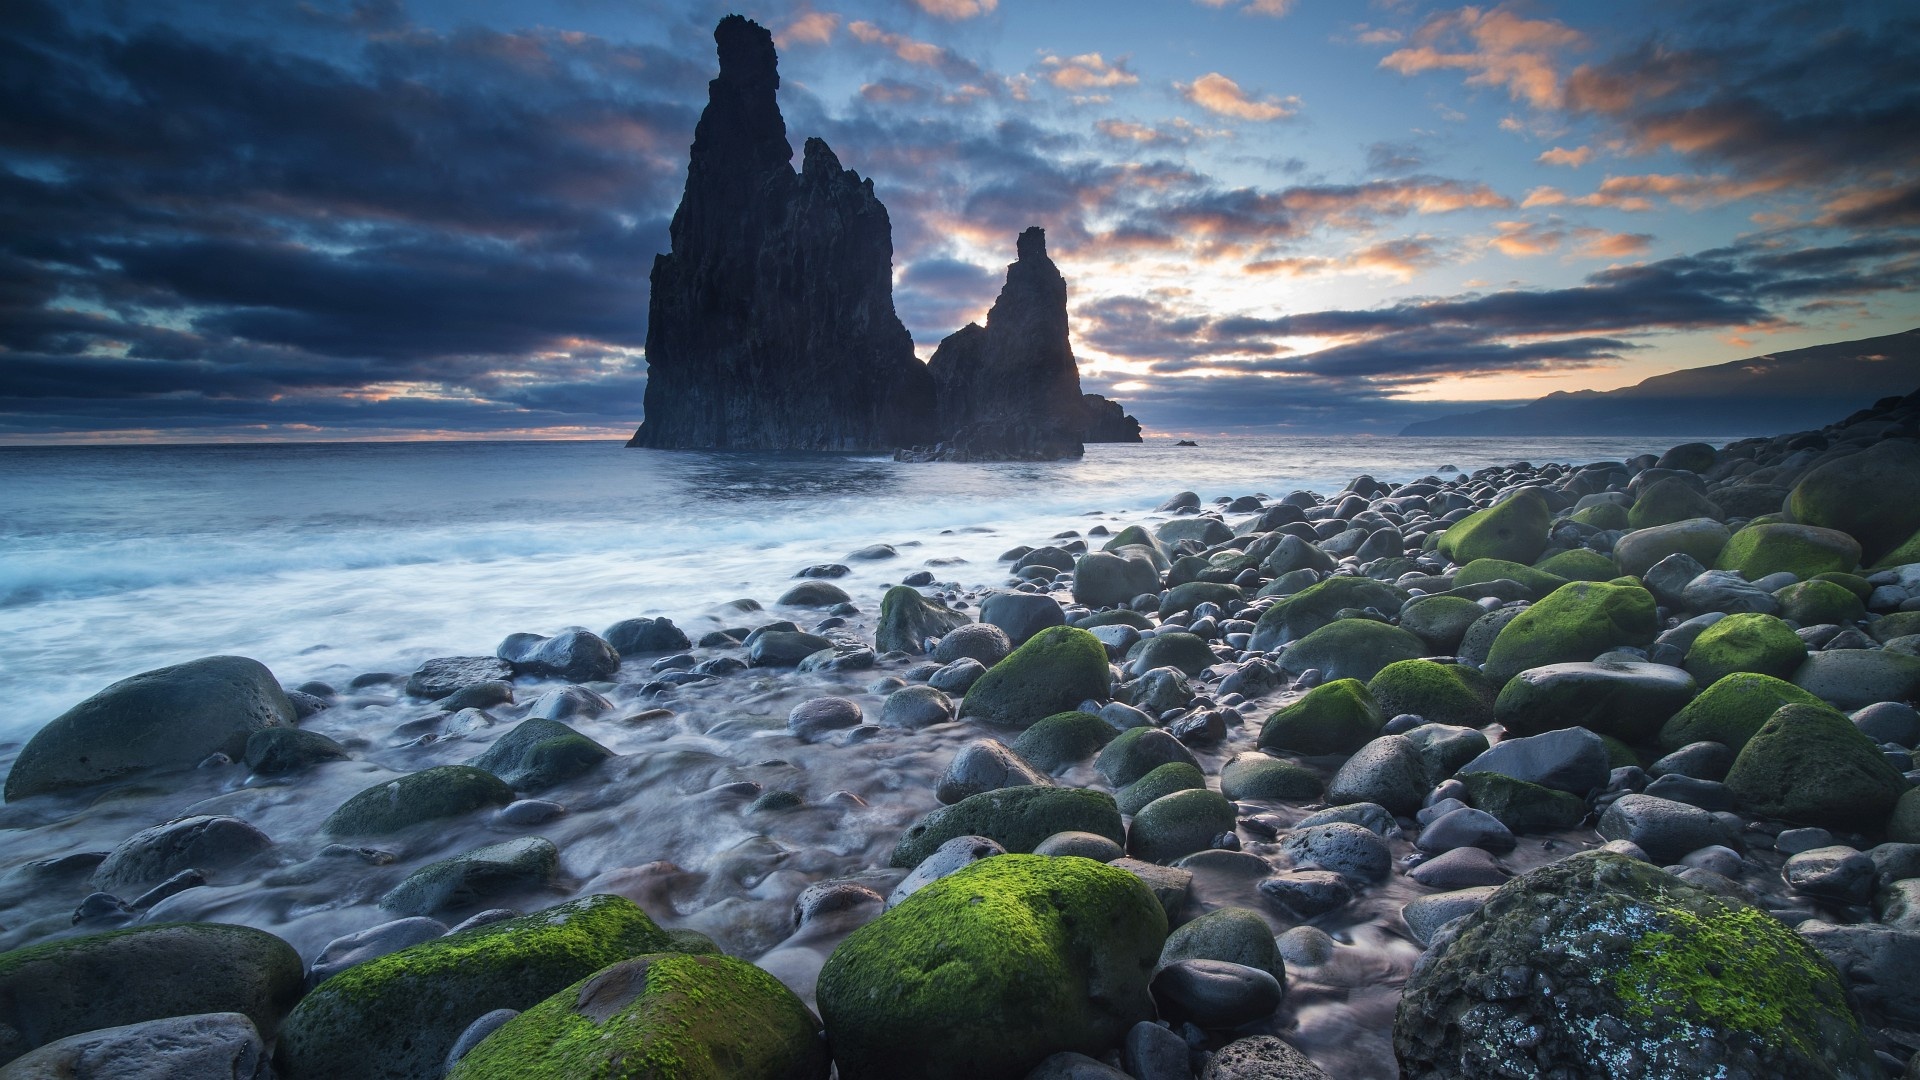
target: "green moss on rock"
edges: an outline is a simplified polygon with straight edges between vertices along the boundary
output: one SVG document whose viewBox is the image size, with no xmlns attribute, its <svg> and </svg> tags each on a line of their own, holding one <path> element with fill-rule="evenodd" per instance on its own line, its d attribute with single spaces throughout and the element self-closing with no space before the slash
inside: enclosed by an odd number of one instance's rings
<svg viewBox="0 0 1920 1080">
<path fill-rule="evenodd" d="M 322 983 L 303 999 L 281 1029 L 275 1072 L 284 1080 L 400 1080 L 435 1075 L 456 1037 L 476 1018 L 497 1008 L 525 1010 L 599 969 L 630 957 L 669 950 L 673 943 L 638 906 L 619 896 L 596 895 L 516 918 L 436 939 L 351 967 Z"/>
<path fill-rule="evenodd" d="M 992 667 L 969 688 L 959 710 L 958 716 L 1022 728 L 1050 715 L 1072 710 L 1086 699 L 1104 700 L 1110 694 L 1110 674 L 1104 645 L 1088 631 L 1063 625 L 1045 628 Z"/>
<path fill-rule="evenodd" d="M 302 994 L 305 973 L 299 954 L 281 938 L 250 927 L 207 923 L 153 924 L 50 941 L 0 953 L 0 1066 L 39 1046 L 71 1035 L 168 1017 L 234 1011 L 246 1015 L 267 1040 Z"/>
<path fill-rule="evenodd" d="M 1398 587 L 1365 577 L 1341 575 L 1327 578 L 1271 605 L 1260 615 L 1248 647 L 1255 650 L 1270 650 L 1304 637 L 1336 621 L 1343 610 L 1372 608 L 1387 616 L 1401 609 L 1409 595 Z"/>
<path fill-rule="evenodd" d="M 321 831 L 334 836 L 365 836 L 390 834 L 424 821 L 463 815 L 486 806 L 503 806 L 513 800 L 513 789 L 490 772 L 464 764 L 428 768 L 368 787 L 348 800 L 323 822 Z"/>
<path fill-rule="evenodd" d="M 1483 669 L 1495 683 L 1503 683 L 1525 669 L 1551 664 L 1590 660 L 1617 645 L 1647 646 L 1660 630 L 1654 598 L 1643 587 L 1576 581 L 1558 589 L 1509 621 L 1496 636 Z"/>
<path fill-rule="evenodd" d="M 1110 784 L 1117 788 L 1131 784 L 1162 764 L 1179 762 L 1198 767 L 1198 762 L 1191 750 L 1163 729 L 1142 726 L 1130 729 L 1120 733 L 1107 744 L 1095 761 L 1095 769 Z"/>
<path fill-rule="evenodd" d="M 1370 679 L 1391 663 L 1425 656 L 1426 647 L 1419 638 L 1397 627 L 1363 618 L 1344 618 L 1318 629 L 1290 645 L 1282 652 L 1277 662 L 1282 669 L 1295 675 L 1317 668 L 1325 679 Z"/>
<path fill-rule="evenodd" d="M 1189 677 L 1197 676 L 1219 660 L 1204 640 L 1193 634 L 1180 632 L 1163 632 L 1141 642 L 1130 655 L 1128 667 L 1135 676 L 1156 667 L 1169 666 L 1177 668 Z"/>
<path fill-rule="evenodd" d="M 1602 530 L 1626 530 L 1630 525 L 1627 508 L 1609 502 L 1597 504 L 1574 512 L 1571 516 L 1571 520 Z"/>
<path fill-rule="evenodd" d="M 1468 787 L 1470 804 L 1498 819 L 1516 834 L 1576 828 L 1587 815 L 1587 804 L 1577 796 L 1526 781 L 1491 772 L 1473 772 L 1457 776 Z"/>
<path fill-rule="evenodd" d="M 1132 1026 L 1155 1015 L 1147 984 L 1167 933 L 1165 915 L 1149 889 L 1126 871 L 1081 858 L 1008 855 L 985 859 L 928 885 L 871 923 L 852 932 L 827 961 L 817 984 L 820 1009 L 842 1080 L 1018 1080 L 1054 1052 L 1101 1054 L 1116 1045 Z"/>
<path fill-rule="evenodd" d="M 1806 645 L 1790 627 L 1778 617 L 1755 613 L 1740 613 L 1727 616 L 1710 626 L 1697 637 L 1686 655 L 1685 668 L 1703 685 L 1710 685 L 1730 674 L 1748 672 L 1783 678 L 1790 676 L 1806 657 Z"/>
<path fill-rule="evenodd" d="M 1908 786 L 1904 777 L 1880 752 L 1877 746 L 1844 715 L 1823 706 L 1794 704 L 1781 707 L 1742 748 L 1724 782 L 1739 806 L 1750 813 L 1823 827 L 1869 833 L 1880 831 Z"/>
<path fill-rule="evenodd" d="M 1203 787 L 1172 792 L 1148 803 L 1133 816 L 1128 834 L 1127 851 L 1130 856 L 1148 862 L 1163 863 L 1211 847 L 1214 838 L 1234 831 L 1236 818 L 1233 806 L 1221 794 Z"/>
<path fill-rule="evenodd" d="M 1229 800 L 1310 801 L 1318 799 L 1324 790 L 1324 783 L 1318 774 L 1295 763 L 1258 752 L 1243 752 L 1225 762 L 1220 770 L 1220 792 Z"/>
<path fill-rule="evenodd" d="M 1916 531 L 1913 535 L 1877 559 L 1873 564 L 1875 569 L 1893 568 L 1920 562 L 1920 531 Z"/>
<path fill-rule="evenodd" d="M 1273 712 L 1261 729 L 1257 744 L 1262 750 L 1307 755 L 1351 754 L 1379 735 L 1384 721 L 1377 704 L 1365 684 L 1356 679 L 1340 679 L 1315 687 L 1298 700 Z"/>
<path fill-rule="evenodd" d="M 1120 813 L 1111 795 L 1088 789 L 1025 786 L 984 792 L 930 812 L 900 837 L 891 859 L 891 866 L 908 869 L 915 867 L 943 843 L 958 836 L 977 835 L 998 841 L 1008 852 L 1029 853 L 1045 838 L 1060 832 L 1076 831 L 1096 833 L 1124 846 L 1125 838 Z"/>
<path fill-rule="evenodd" d="M 1849 624 L 1865 619 L 1866 610 L 1860 598 L 1853 592 L 1839 584 L 1824 580 L 1812 580 L 1791 585 L 1776 591 L 1774 595 L 1781 603 L 1780 617 L 1803 626 L 1830 624 Z"/>
<path fill-rule="evenodd" d="M 1273 930 L 1261 914 L 1248 908 L 1223 907 L 1205 913 L 1176 928 L 1168 935 L 1159 959 L 1160 967 L 1190 959 L 1202 959 L 1238 964 L 1267 972 L 1284 985 L 1286 977 L 1285 967 L 1278 950 Z"/>
<path fill-rule="evenodd" d="M 1163 617 L 1190 610 L 1203 603 L 1214 603 L 1224 609 L 1244 599 L 1243 591 L 1235 585 L 1204 581 L 1197 581 L 1176 586 L 1168 590 L 1162 598 L 1158 613 Z"/>
<path fill-rule="evenodd" d="M 1711 741 L 1726 745 L 1737 753 L 1780 707 L 1790 704 L 1822 705 L 1818 697 L 1780 678 L 1754 673 L 1737 673 L 1724 676 L 1710 685 L 1663 725 L 1658 737 L 1659 746 L 1668 752 L 1694 742 Z"/>
<path fill-rule="evenodd" d="M 518 791 L 538 791 L 581 775 L 614 756 L 612 751 L 566 724 L 554 720 L 536 717 L 524 720 L 497 740 L 470 764 L 492 773 Z"/>
<path fill-rule="evenodd" d="M 1808 472 L 1793 488 L 1786 507 L 1798 522 L 1843 532 L 1858 541 L 1867 562 L 1876 563 L 1920 530 L 1920 444 L 1911 439 L 1886 439 L 1858 453 L 1825 462 Z"/>
<path fill-rule="evenodd" d="M 1437 654 L 1451 654 L 1459 644 L 1467 629 L 1485 613 L 1485 608 L 1463 596 L 1431 595 L 1412 599 L 1401 609 L 1400 628 L 1415 635 L 1430 650 Z"/>
<path fill-rule="evenodd" d="M 1168 762 L 1157 766 L 1141 777 L 1117 791 L 1115 795 L 1116 803 L 1122 814 L 1129 815 L 1138 814 L 1147 804 L 1177 791 L 1206 788 L 1205 776 L 1196 765 L 1185 762 Z"/>
<path fill-rule="evenodd" d="M 1632 528 L 1643 529 L 1695 518 L 1719 519 L 1723 515 L 1719 507 L 1680 478 L 1670 476 L 1659 480 L 1645 488 L 1628 512 L 1628 523 Z"/>
<path fill-rule="evenodd" d="M 1013 752 L 1030 764 L 1048 773 L 1058 773 L 1095 755 L 1119 734 L 1113 727 L 1093 714 L 1075 710 L 1046 716 L 1025 729 L 1011 745 Z"/>
<path fill-rule="evenodd" d="M 1459 565 L 1483 558 L 1501 559 L 1530 565 L 1546 548 L 1553 513 L 1543 493 L 1536 488 L 1523 488 L 1502 501 L 1458 521 L 1441 533 L 1434 545 L 1439 552 Z"/>
<path fill-rule="evenodd" d="M 1501 580 L 1513 581 L 1525 588 L 1534 597 L 1544 595 L 1568 583 L 1568 578 L 1521 563 L 1498 559 L 1483 558 L 1467 563 L 1454 573 L 1452 580 L 1455 589 Z"/>
<path fill-rule="evenodd" d="M 1732 535 L 1715 564 L 1717 568 L 1736 571 L 1751 581 L 1776 572 L 1790 572 L 1804 580 L 1824 572 L 1849 572 L 1860 564 L 1861 546 L 1846 533 L 1804 524 L 1768 523 L 1748 525 Z"/>
<path fill-rule="evenodd" d="M 448 1080 L 575 1080 L 586 1076 L 613 1080 L 825 1080 L 830 1062 L 815 1019 L 803 1002 L 773 976 L 747 962 L 724 956 L 658 953 L 621 961 L 536 1004 L 492 1033 L 448 1072 Z"/>
<path fill-rule="evenodd" d="M 901 585 L 891 588 L 882 597 L 879 617 L 875 632 L 876 647 L 882 652 L 898 650 L 914 654 L 922 653 L 925 640 L 942 636 L 971 621 L 966 615 L 951 610 L 942 602 L 925 596 L 913 587 Z"/>
<path fill-rule="evenodd" d="M 1548 557 L 1534 564 L 1536 569 L 1569 581 L 1609 581 L 1621 575 L 1623 569 L 1606 555 L 1588 548 L 1574 548 Z"/>
<path fill-rule="evenodd" d="M 1478 670 L 1461 665 L 1440 663 L 1423 658 L 1393 663 L 1384 668 L 1368 682 L 1367 688 L 1376 702 L 1381 715 L 1387 717 L 1410 713 L 1435 723 L 1478 728 L 1494 722 L 1493 706 L 1496 690 Z"/>
</svg>

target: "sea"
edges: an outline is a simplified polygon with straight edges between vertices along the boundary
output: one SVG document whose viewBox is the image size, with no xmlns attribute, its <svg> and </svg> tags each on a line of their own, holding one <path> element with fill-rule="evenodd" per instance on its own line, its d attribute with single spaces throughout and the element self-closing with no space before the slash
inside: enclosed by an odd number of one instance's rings
<svg viewBox="0 0 1920 1080">
<path fill-rule="evenodd" d="M 612 892 L 632 899 L 664 926 L 695 930 L 774 974 L 810 1004 L 826 957 L 905 875 L 890 865 L 899 836 L 936 805 L 937 782 L 962 747 L 983 735 L 971 721 L 907 731 L 870 726 L 807 743 L 787 733 L 788 711 L 814 696 L 845 696 L 875 718 L 906 667 L 801 675 L 752 669 L 662 695 L 648 689 L 654 657 L 631 657 L 605 691 L 611 711 L 570 721 L 616 756 L 535 796 L 551 805 L 541 823 L 481 811 L 343 845 L 322 822 L 354 794 L 430 766 L 466 763 L 531 712 L 558 681 L 516 679 L 516 702 L 450 715 L 401 692 L 404 675 L 432 656 L 490 655 L 505 636 L 666 615 L 691 634 L 788 618 L 810 627 L 825 614 L 776 604 L 805 567 L 842 563 L 856 631 L 868 634 L 883 588 L 928 569 L 956 603 L 1008 582 L 1007 549 L 1167 518 L 1155 508 L 1184 490 L 1209 503 L 1245 495 L 1334 494 L 1361 474 L 1391 483 L 1509 464 L 1622 459 L 1690 440 L 1241 437 L 1091 446 L 1083 459 L 1051 463 L 903 464 L 878 456 L 632 451 L 614 442 L 468 442 L 15 448 L 0 454 L 0 774 L 39 727 L 114 680 L 213 653 L 259 659 L 289 688 L 319 681 L 339 691 L 301 726 L 339 741 L 352 756 L 287 776 L 258 776 L 229 763 L 0 805 L 0 950 L 140 922 L 238 922 L 280 935 L 311 966 L 334 941 L 397 917 L 381 900 L 407 876 L 440 859 L 529 834 L 547 838 L 559 852 L 555 877 L 465 899 L 436 914 L 452 925 L 486 907 L 529 912 L 581 896 Z M 1398 914 L 1424 888 L 1397 874 L 1314 924 L 1332 937 L 1325 962 L 1289 971 L 1286 1002 L 1261 1030 L 1285 1037 L 1333 1075 L 1360 1080 L 1397 1076 L 1390 1035 L 1400 989 L 1420 952 Z M 237 817 L 268 835 L 273 846 L 137 913 L 75 924 L 94 859 L 144 829 L 197 815 Z M 1292 926 L 1243 875 L 1202 869 L 1192 881 L 1189 912 L 1232 905 L 1262 912 L 1277 934 Z M 874 890 L 870 901 L 796 924 L 796 905 L 809 887 L 831 881 Z M 1516 873 L 1599 841 L 1590 831 L 1528 838 L 1502 861 Z M 1206 774 L 1252 743 L 1262 701 L 1224 744 L 1195 748 Z M 1262 812 L 1270 828 L 1288 829 L 1308 808 L 1283 803 Z M 757 795 L 790 791 L 798 807 L 759 812 Z M 1089 762 L 1061 774 L 1060 784 L 1099 784 Z M 871 545 L 888 545 L 891 558 L 854 558 Z M 1249 851 L 1269 855 L 1278 845 L 1249 838 Z"/>
</svg>

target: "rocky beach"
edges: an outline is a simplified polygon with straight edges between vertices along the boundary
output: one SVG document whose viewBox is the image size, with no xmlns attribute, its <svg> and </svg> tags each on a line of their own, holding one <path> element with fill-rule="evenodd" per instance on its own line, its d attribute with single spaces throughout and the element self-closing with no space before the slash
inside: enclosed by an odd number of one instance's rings
<svg viewBox="0 0 1920 1080">
<path fill-rule="evenodd" d="M 792 572 L 784 592 L 669 616 L 504 638 L 494 651 L 321 680 L 231 654 L 125 675 L 8 749 L 0 912 L 0 1076 L 177 1077 L 1088 1077 L 1881 1076 L 1912 1072 L 1920 1014 L 1920 795 L 1912 794 L 1920 714 L 1920 396 L 1888 400 L 1821 430 L 1574 465 L 1516 463 L 1388 483 L 1359 475 L 1338 492 L 1177 493 L 1155 511 L 1063 518 L 1049 534 L 1010 537 L 997 565 L 925 558 L 897 535 Z"/>
</svg>

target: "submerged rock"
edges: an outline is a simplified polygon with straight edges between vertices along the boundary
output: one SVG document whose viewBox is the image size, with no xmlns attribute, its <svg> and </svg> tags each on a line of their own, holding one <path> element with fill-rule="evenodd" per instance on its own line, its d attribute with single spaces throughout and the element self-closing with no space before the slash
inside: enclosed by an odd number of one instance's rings
<svg viewBox="0 0 1920 1080">
<path fill-rule="evenodd" d="M 1882 1075 L 1833 967 L 1786 926 L 1758 909 L 1734 904 L 1645 864 L 1606 852 L 1586 852 L 1540 868 L 1499 888 L 1483 906 L 1437 938 L 1408 979 L 1394 1024 L 1394 1047 L 1404 1075 L 1415 1080 L 1548 1075 L 1572 1078 L 1762 1076 L 1827 1076 L 1864 1080 Z"/>
<path fill-rule="evenodd" d="M 798 175 L 776 96 L 780 81 L 772 35 L 754 21 L 730 15 L 715 28 L 720 74 L 709 83 L 709 101 L 695 130 L 685 192 L 670 226 L 671 252 L 656 257 L 652 273 L 646 346 L 649 368 L 644 419 L 629 447 L 870 451 L 909 445 L 934 428 L 934 386 L 893 306 L 891 222 L 870 181 L 843 167 L 824 141 L 808 138 Z"/>
</svg>

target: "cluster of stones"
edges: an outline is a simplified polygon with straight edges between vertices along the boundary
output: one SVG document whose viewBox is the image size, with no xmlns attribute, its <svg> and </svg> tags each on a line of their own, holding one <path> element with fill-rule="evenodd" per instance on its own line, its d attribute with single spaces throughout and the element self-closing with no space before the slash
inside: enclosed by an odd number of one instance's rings
<svg viewBox="0 0 1920 1080">
<path fill-rule="evenodd" d="M 394 919 L 329 944 L 310 967 L 278 937 L 241 926 L 141 922 L 167 896 L 223 880 L 271 852 L 273 841 L 239 818 L 198 815 L 138 832 L 112 851 L 38 868 L 91 880 L 72 935 L 0 955 L 0 1058 L 12 1075 L 371 1077 L 840 1077 L 1311 1078 L 1325 1074 L 1275 1032 L 1290 980 L 1326 962 L 1334 945 L 1317 926 L 1398 878 L 1419 886 L 1394 929 L 1426 947 L 1400 1001 L 1393 1043 L 1404 1076 L 1876 1076 L 1907 1067 L 1920 1014 L 1920 713 L 1920 402 L 1893 400 L 1823 431 L 1577 467 L 1518 465 L 1391 486 L 1361 476 L 1336 495 L 1168 500 L 1157 522 L 1009 550 L 1011 586 L 964 607 L 924 570 L 883 595 L 869 640 L 833 565 L 811 568 L 779 603 L 828 613 L 808 631 L 787 620 L 690 639 L 667 619 L 506 638 L 494 656 L 430 660 L 406 684 L 436 709 L 420 740 L 484 731 L 519 681 L 564 681 L 470 760 L 377 783 L 334 809 L 321 827 L 351 859 L 354 843 L 494 809 L 505 823 L 533 826 L 564 809 L 533 796 L 604 767 L 613 753 L 575 727 L 603 712 L 623 663 L 652 655 L 640 693 L 662 697 L 758 669 L 894 670 L 877 724 L 847 698 L 815 697 L 792 709 L 789 737 L 844 746 L 959 724 L 972 734 L 892 853 L 892 894 L 849 879 L 814 883 L 795 904 L 798 922 L 832 911 L 847 932 L 821 970 L 811 1000 L 695 932 L 664 930 L 627 898 L 595 894 L 526 915 L 491 907 L 451 926 L 437 918 L 555 879 L 560 853 L 530 834 L 422 866 L 380 900 Z M 260 773 L 318 768 L 353 752 L 298 724 L 330 703 L 327 686 L 284 689 L 255 661 L 217 656 L 118 682 L 49 724 L 22 751 L 5 783 L 10 802 L 237 761 Z M 1205 906 L 1191 889 L 1198 872 L 1255 881 L 1261 909 Z M 1516 874 L 1521 849 L 1545 841 L 1568 855 Z"/>
</svg>

